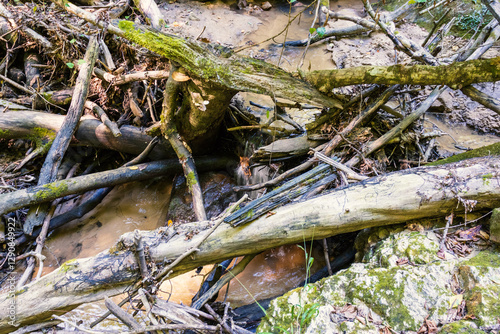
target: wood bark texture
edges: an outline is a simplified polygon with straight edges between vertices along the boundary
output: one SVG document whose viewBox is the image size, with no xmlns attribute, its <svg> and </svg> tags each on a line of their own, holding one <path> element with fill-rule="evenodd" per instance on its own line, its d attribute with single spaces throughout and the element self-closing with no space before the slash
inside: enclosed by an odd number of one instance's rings
<svg viewBox="0 0 500 334">
<path fill-rule="evenodd" d="M 450 65 L 435 66 L 425 65 L 417 65 L 409 66 L 403 65 L 381 66 L 365 66 L 342 69 L 313 71 L 306 74 L 306 79 L 309 81 L 322 92 L 329 92 L 334 88 L 358 84 L 382 84 L 389 85 L 398 84 L 402 85 L 406 84 L 417 85 L 447 85 L 451 87 L 464 87 L 473 83 L 486 82 L 494 82 L 500 80 L 500 57 L 482 60 L 473 60 L 454 63 Z"/>
<path fill-rule="evenodd" d="M 83 116 L 79 123 L 78 128 L 74 136 L 76 140 L 72 143 L 78 145 L 99 147 L 136 155 L 142 152 L 153 138 L 134 126 L 124 125 L 120 127 L 121 136 L 115 137 L 111 131 L 98 119 L 88 116 Z M 9 106 L 9 111 L 0 113 L 0 128 L 3 130 L 0 133 L 0 138 L 12 139 L 15 138 L 36 139 L 38 135 L 53 135 L 60 130 L 65 116 L 40 112 L 32 110 L 13 110 Z M 166 140 L 161 140 L 149 155 L 153 159 L 162 159 L 175 156 L 174 152 L 169 144 Z"/>
<path fill-rule="evenodd" d="M 223 224 L 200 246 L 198 251 L 174 267 L 172 277 L 206 264 L 219 262 L 225 259 L 251 254 L 286 244 L 299 243 L 306 239 L 320 239 L 334 235 L 376 226 L 388 225 L 426 217 L 443 216 L 453 211 L 464 210 L 462 204 L 466 204 L 472 211 L 500 206 L 500 157 L 494 156 L 468 160 L 439 167 L 424 167 L 395 172 L 358 183 L 303 202 L 295 203 L 276 209 L 274 215 L 260 218 L 246 225 L 235 228 Z M 25 325 L 47 319 L 52 315 L 63 313 L 81 304 L 124 292 L 133 282 L 141 278 L 135 254 L 124 245 L 133 244 L 134 232 L 122 236 L 121 241 L 110 250 L 101 253 L 94 257 L 68 261 L 55 271 L 24 287 L 13 296 L 8 294 L 0 295 L 0 309 L 7 310 L 12 298 L 16 298 L 18 323 Z M 159 264 L 173 261 L 199 241 L 210 224 L 205 221 L 181 226 L 176 230 L 168 228 L 141 233 L 142 240 L 149 249 L 151 259 Z M 8 333 L 15 328 L 9 324 L 8 311 L 0 314 L 0 333 Z M 196 230 L 201 231 L 189 240 L 185 234 Z"/>
</svg>

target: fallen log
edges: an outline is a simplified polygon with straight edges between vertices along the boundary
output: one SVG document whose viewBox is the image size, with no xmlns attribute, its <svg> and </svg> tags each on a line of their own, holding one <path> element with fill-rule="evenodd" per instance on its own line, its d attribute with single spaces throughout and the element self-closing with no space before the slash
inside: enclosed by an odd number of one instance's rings
<svg viewBox="0 0 500 334">
<path fill-rule="evenodd" d="M 276 209 L 274 215 L 260 218 L 248 224 L 235 228 L 223 224 L 200 246 L 198 251 L 177 265 L 169 277 L 173 277 L 206 264 L 219 262 L 225 259 L 246 255 L 287 244 L 298 243 L 311 238 L 320 239 L 365 228 L 393 224 L 428 217 L 443 216 L 453 211 L 463 210 L 463 203 L 471 210 L 477 210 L 498 207 L 500 202 L 499 172 L 500 156 L 473 159 L 438 167 L 426 167 L 404 170 L 373 178 L 306 201 L 292 204 Z M 135 255 L 126 245 L 126 239 L 133 240 L 134 234 L 130 233 L 123 236 L 113 248 L 94 257 L 68 261 L 55 271 L 15 292 L 0 294 L 0 308 L 7 310 L 14 301 L 17 308 L 14 319 L 18 324 L 25 325 L 49 319 L 53 313 L 61 314 L 85 302 L 91 302 L 124 292 L 134 282 L 141 278 Z M 140 232 L 142 240 L 149 249 L 151 259 L 159 265 L 171 263 L 203 238 L 210 224 L 206 222 L 196 222 L 179 227 Z M 5 311 L 0 316 L 0 334 L 12 331 L 14 322 Z M 190 238 L 186 238 L 186 232 L 202 231 Z"/>
<path fill-rule="evenodd" d="M 163 160 L 153 162 L 140 164 L 132 166 L 122 167 L 112 170 L 85 175 L 28 188 L 21 189 L 13 192 L 0 194 L 0 215 L 19 209 L 25 206 L 39 204 L 69 195 L 81 193 L 88 191 L 134 181 L 144 180 L 163 175 L 182 171 L 180 163 L 176 160 Z M 219 157 L 200 157 L 197 161 L 198 168 L 201 170 L 217 169 L 224 169 L 232 162 L 227 158 Z"/>
<path fill-rule="evenodd" d="M 137 127 L 124 125 L 119 128 L 123 136 L 115 137 L 109 129 L 99 120 L 90 116 L 83 116 L 76 131 L 75 136 L 76 140 L 73 144 L 109 149 L 125 153 L 137 155 L 142 152 L 153 138 Z M 25 138 L 26 139 L 34 139 L 38 135 L 55 135 L 60 129 L 65 116 L 40 112 L 32 110 L 20 110 L 12 111 L 9 107 L 9 111 L 0 113 L 0 138 L 9 139 Z M 159 159 L 173 157 L 174 153 L 169 143 L 165 140 L 161 140 L 149 155 L 152 159 Z"/>
<path fill-rule="evenodd" d="M 105 24 L 94 14 L 78 7 L 66 0 L 52 0 L 58 6 L 72 14 L 76 15 L 93 24 L 106 29 L 108 32 L 129 40 L 177 63 L 188 72 L 189 76 L 235 91 L 245 91 L 263 94 L 269 94 L 299 102 L 313 103 L 321 106 L 342 108 L 342 104 L 335 98 L 323 95 L 308 83 L 293 76 L 280 68 L 260 60 L 240 56 L 218 45 L 208 45 L 192 40 L 188 40 L 154 30 L 142 25 L 127 20 L 113 21 Z M 293 91 L 289 87 L 294 87 Z"/>
<path fill-rule="evenodd" d="M 306 73 L 306 79 L 310 82 L 322 92 L 328 92 L 337 87 L 359 84 L 377 84 L 392 85 L 396 84 L 427 85 L 446 85 L 453 88 L 457 87 L 461 88 L 474 83 L 485 82 L 494 82 L 500 80 L 500 57 L 482 60 L 470 60 L 462 62 L 458 62 L 448 65 L 435 66 L 425 65 L 419 65 L 407 66 L 403 65 L 381 66 L 363 66 L 343 69 L 323 70 L 319 70 Z"/>
</svg>

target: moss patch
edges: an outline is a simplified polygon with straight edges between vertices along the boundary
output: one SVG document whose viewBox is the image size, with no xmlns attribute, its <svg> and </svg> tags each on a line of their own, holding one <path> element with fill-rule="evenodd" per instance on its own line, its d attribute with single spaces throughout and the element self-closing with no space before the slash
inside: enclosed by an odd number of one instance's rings
<svg viewBox="0 0 500 334">
<path fill-rule="evenodd" d="M 449 163 L 458 162 L 460 161 L 477 157 L 500 155 L 500 142 L 486 146 L 466 152 L 455 155 L 445 159 L 440 160 L 427 164 L 427 166 L 434 166 L 441 165 Z"/>
<path fill-rule="evenodd" d="M 63 181 L 59 181 L 58 183 L 54 184 L 47 184 L 42 186 L 43 189 L 36 192 L 35 194 L 35 198 L 37 199 L 46 200 L 54 198 L 55 195 L 56 199 L 58 197 L 66 192 L 68 188 L 68 186 L 67 182 Z"/>
</svg>

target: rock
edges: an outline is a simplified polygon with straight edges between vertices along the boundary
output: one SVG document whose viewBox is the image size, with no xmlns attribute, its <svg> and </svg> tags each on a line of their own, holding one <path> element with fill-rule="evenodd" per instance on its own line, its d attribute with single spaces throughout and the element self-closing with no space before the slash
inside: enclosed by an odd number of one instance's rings
<svg viewBox="0 0 500 334">
<path fill-rule="evenodd" d="M 272 301 L 266 317 L 261 323 L 257 332 L 277 332 L 278 327 L 290 332 L 313 333 L 380 333 L 389 326 L 394 332 L 416 333 L 426 321 L 431 322 L 445 333 L 482 333 L 481 327 L 495 326 L 500 315 L 500 253 L 488 250 L 479 252 L 467 258 L 455 258 L 444 262 L 436 256 L 440 241 L 432 231 L 422 232 L 405 230 L 395 233 L 388 228 L 379 230 L 364 239 L 376 243 L 369 253 L 365 253 L 363 263 L 355 263 L 351 267 L 323 280 L 305 287 L 296 289 Z M 395 260 L 406 257 L 409 261 L 399 266 Z M 374 240 L 380 237 L 387 237 L 379 242 Z M 471 322 L 460 319 L 473 319 Z M 460 311 L 467 310 L 465 314 Z"/>
<path fill-rule="evenodd" d="M 225 173 L 208 172 L 199 175 L 200 182 L 203 194 L 204 204 L 206 212 L 208 218 L 214 217 L 220 214 L 232 202 L 236 201 L 235 193 L 232 190 L 234 183 L 232 179 Z M 174 183 L 175 190 L 170 201 L 167 217 L 167 220 L 171 220 L 175 223 L 182 223 L 196 221 L 192 207 L 192 197 L 186 186 L 185 177 L 181 177 Z"/>
<path fill-rule="evenodd" d="M 500 243 L 500 208 L 496 208 L 495 210 L 494 208 L 492 215 L 490 219 L 490 240 L 497 243 Z"/>
<path fill-rule="evenodd" d="M 261 6 L 262 9 L 266 11 L 271 9 L 272 8 L 272 4 L 271 6 L 270 2 L 266 1 L 267 2 L 264 2 Z"/>
</svg>

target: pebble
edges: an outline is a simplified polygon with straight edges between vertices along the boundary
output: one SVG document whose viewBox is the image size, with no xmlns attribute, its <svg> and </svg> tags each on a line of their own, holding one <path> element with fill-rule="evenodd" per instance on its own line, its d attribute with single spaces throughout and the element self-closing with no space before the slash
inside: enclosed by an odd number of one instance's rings
<svg viewBox="0 0 500 334">
<path fill-rule="evenodd" d="M 265 2 L 261 5 L 261 8 L 264 10 L 270 10 L 272 7 L 272 5 L 267 1 Z"/>
</svg>

